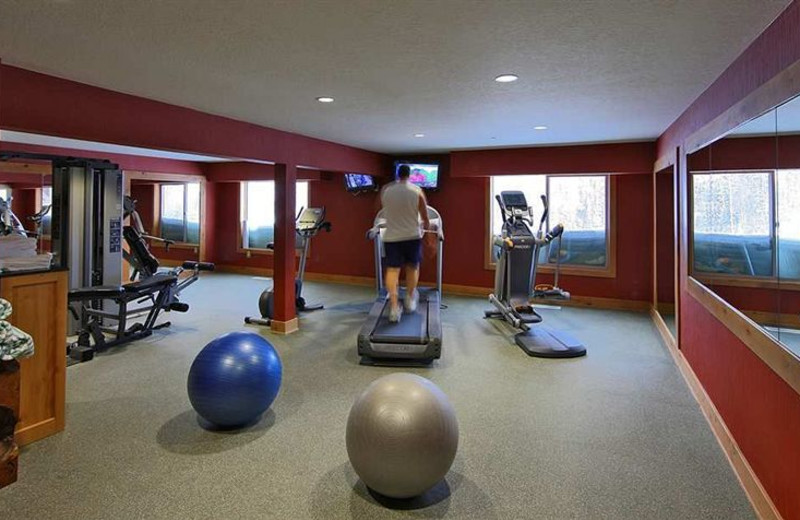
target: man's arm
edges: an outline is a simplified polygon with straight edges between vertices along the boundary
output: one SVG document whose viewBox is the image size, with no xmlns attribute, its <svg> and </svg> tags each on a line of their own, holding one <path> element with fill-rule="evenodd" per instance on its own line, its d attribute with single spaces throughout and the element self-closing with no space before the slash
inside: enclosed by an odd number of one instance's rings
<svg viewBox="0 0 800 520">
<path fill-rule="evenodd" d="M 418 205 L 419 213 L 423 223 L 424 229 L 430 229 L 430 221 L 428 215 L 427 206 L 427 202 L 424 193 L 420 192 Z"/>
</svg>

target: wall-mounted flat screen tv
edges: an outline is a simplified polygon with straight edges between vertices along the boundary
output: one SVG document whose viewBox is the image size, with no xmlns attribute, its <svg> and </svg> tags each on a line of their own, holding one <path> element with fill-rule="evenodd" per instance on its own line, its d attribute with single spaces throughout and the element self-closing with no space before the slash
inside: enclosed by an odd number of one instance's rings
<svg viewBox="0 0 800 520">
<path fill-rule="evenodd" d="M 397 178 L 399 169 L 401 165 L 408 165 L 410 169 L 410 182 L 424 189 L 439 189 L 439 165 L 430 163 L 414 163 L 406 161 L 398 161 L 395 165 L 395 178 Z"/>
<path fill-rule="evenodd" d="M 345 173 L 345 186 L 347 191 L 352 192 L 373 191 L 377 189 L 377 185 L 374 179 L 371 175 L 355 173 Z"/>
</svg>

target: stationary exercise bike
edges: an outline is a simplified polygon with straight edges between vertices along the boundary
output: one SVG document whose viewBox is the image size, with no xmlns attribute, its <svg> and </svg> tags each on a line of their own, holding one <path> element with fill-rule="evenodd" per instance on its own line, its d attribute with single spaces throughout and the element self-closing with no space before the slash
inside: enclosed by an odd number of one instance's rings
<svg viewBox="0 0 800 520">
<path fill-rule="evenodd" d="M 322 230 L 330 232 L 332 223 L 325 221 L 325 207 L 321 208 L 309 208 L 301 209 L 295 224 L 297 239 L 295 243 L 295 248 L 301 251 L 299 267 L 295 281 L 295 303 L 297 311 L 311 311 L 323 309 L 323 303 L 309 304 L 302 296 L 303 281 L 310 240 Z M 262 292 L 258 304 L 261 317 L 245 317 L 245 323 L 269 326 L 274 316 L 274 289 L 270 288 Z M 274 250 L 274 243 L 269 243 L 266 248 Z"/>
<path fill-rule="evenodd" d="M 531 325 L 541 323 L 542 319 L 530 303 L 535 300 L 569 300 L 571 294 L 558 287 L 558 273 L 560 266 L 561 239 L 564 229 L 561 223 L 545 233 L 545 225 L 549 211 L 547 197 L 542 195 L 544 211 L 535 236 L 529 226 L 533 224 L 533 209 L 528 206 L 523 191 L 502 191 L 496 198 L 504 220 L 501 235 L 494 238 L 494 245 L 501 249 L 497 264 L 494 294 L 489 295 L 489 301 L 497 308 L 485 311 L 486 318 L 502 318 L 521 331 L 515 335 L 515 341 L 529 356 L 552 358 L 568 358 L 586 355 L 586 348 L 574 338 L 564 332 L 542 327 L 532 328 Z M 534 286 L 540 252 L 544 246 L 549 247 L 555 239 L 558 245 L 556 273 L 553 285 Z"/>
</svg>

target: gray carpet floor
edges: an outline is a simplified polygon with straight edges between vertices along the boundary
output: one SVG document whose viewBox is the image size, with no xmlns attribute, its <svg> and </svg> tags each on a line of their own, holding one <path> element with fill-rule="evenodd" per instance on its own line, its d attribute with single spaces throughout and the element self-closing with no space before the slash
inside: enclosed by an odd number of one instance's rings
<svg viewBox="0 0 800 520">
<path fill-rule="evenodd" d="M 444 483 L 416 503 L 380 503 L 365 488 L 349 465 L 343 437 L 348 411 L 356 396 L 374 379 L 399 369 L 359 366 L 354 342 L 373 295 L 369 288 L 307 283 L 307 298 L 324 300 L 327 309 L 304 315 L 300 332 L 287 337 L 269 335 L 284 361 L 284 384 L 276 401 L 260 422 L 238 433 L 209 432 L 200 427 L 186 395 L 186 374 L 195 355 L 206 343 L 221 333 L 243 329 L 242 316 L 253 312 L 264 282 L 240 275 L 208 275 L 184 293 L 191 313 L 170 315 L 174 325 L 148 338 L 68 369 L 67 430 L 23 449 L 19 483 L 0 491 L 0 517 L 9 519 L 248 518 L 322 519 L 354 518 L 595 519 L 753 518 L 753 511 L 692 396 L 660 341 L 648 315 L 584 309 L 541 309 L 547 325 L 568 330 L 587 344 L 588 357 L 569 360 L 531 359 L 513 344 L 511 330 L 501 323 L 482 319 L 483 299 L 445 297 L 443 358 L 431 369 L 406 369 L 432 379 L 450 398 L 459 417 L 460 441 L 457 457 Z"/>
</svg>

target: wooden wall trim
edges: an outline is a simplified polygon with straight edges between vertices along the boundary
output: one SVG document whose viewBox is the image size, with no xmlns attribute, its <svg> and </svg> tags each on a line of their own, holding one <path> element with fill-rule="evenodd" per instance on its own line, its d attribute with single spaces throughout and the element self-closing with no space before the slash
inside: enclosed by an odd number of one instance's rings
<svg viewBox="0 0 800 520">
<path fill-rule="evenodd" d="M 657 159 L 654 164 L 653 173 L 657 173 L 671 166 L 675 165 L 676 158 L 674 153 L 668 152 L 662 156 Z"/>
<path fill-rule="evenodd" d="M 8 174 L 9 173 L 19 173 L 41 175 L 52 175 L 52 166 L 48 163 L 36 163 L 20 162 L 2 161 L 0 164 L 0 172 Z"/>
<path fill-rule="evenodd" d="M 649 301 L 628 300 L 586 296 L 573 295 L 570 301 L 544 301 L 538 302 L 544 305 L 553 305 L 567 307 L 580 307 L 641 312 L 648 312 L 651 306 Z M 322 273 L 306 272 L 305 279 L 309 281 L 315 281 L 374 287 L 375 282 L 374 277 Z M 486 287 L 451 284 L 442 284 L 444 295 L 469 296 L 486 298 L 494 289 Z M 258 267 L 218 264 L 215 269 L 217 272 L 268 277 L 273 275 L 273 269 Z M 432 286 L 432 283 L 420 283 L 424 286 Z"/>
<path fill-rule="evenodd" d="M 687 287 L 690 295 L 700 303 L 718 320 L 735 335 L 755 354 L 800 395 L 800 359 L 783 346 L 779 342 L 743 313 L 728 303 L 712 291 L 693 278 L 689 277 Z"/>
<path fill-rule="evenodd" d="M 181 182 L 196 182 L 205 183 L 207 180 L 204 175 L 191 174 L 169 173 L 149 172 L 145 171 L 129 170 L 125 169 L 123 172 L 125 176 L 132 180 L 143 181 Z"/>
<path fill-rule="evenodd" d="M 698 404 L 714 435 L 730 464 L 758 517 L 762 519 L 781 520 L 781 516 L 756 474 L 746 459 L 727 426 L 686 359 L 675 343 L 661 336 L 678 369 Z M 655 321 L 661 317 L 658 313 L 651 310 L 651 315 Z M 655 327 L 660 328 L 657 322 Z"/>
<path fill-rule="evenodd" d="M 796 96 L 800 93 L 800 60 L 798 60 L 725 111 L 720 115 L 690 135 L 683 143 L 688 155 L 708 145 L 742 124 L 770 110 Z"/>
<path fill-rule="evenodd" d="M 670 350 L 677 350 L 678 348 L 676 338 L 675 338 L 661 315 L 658 311 L 656 307 L 650 307 L 650 316 L 662 340 Z"/>
</svg>

